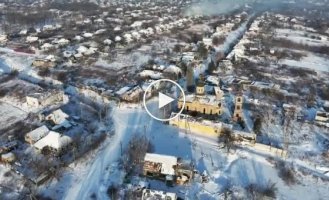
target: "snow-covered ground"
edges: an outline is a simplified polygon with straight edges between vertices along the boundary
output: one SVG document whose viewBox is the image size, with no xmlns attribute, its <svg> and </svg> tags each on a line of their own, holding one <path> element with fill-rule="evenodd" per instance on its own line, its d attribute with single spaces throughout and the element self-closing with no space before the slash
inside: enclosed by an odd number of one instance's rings
<svg viewBox="0 0 329 200">
<path fill-rule="evenodd" d="M 120 158 L 121 144 L 124 150 L 130 138 L 135 134 L 144 134 L 149 137 L 155 148 L 155 153 L 172 155 L 192 160 L 200 173 L 204 172 L 209 175 L 210 179 L 209 183 L 194 183 L 187 187 L 179 187 L 169 188 L 154 181 L 150 182 L 153 189 L 160 189 L 177 192 L 181 196 L 187 199 L 219 199 L 219 195 L 227 185 L 232 185 L 243 188 L 251 183 L 255 183 L 263 185 L 270 181 L 276 184 L 278 199 L 329 199 L 329 183 L 311 175 L 303 175 L 297 171 L 298 182 L 294 185 L 287 186 L 284 181 L 279 178 L 278 173 L 274 166 L 268 161 L 267 156 L 250 151 L 247 149 L 239 149 L 233 154 L 227 154 L 225 150 L 218 148 L 215 140 L 192 135 L 187 135 L 175 128 L 154 120 L 140 107 L 132 108 L 122 107 L 118 107 L 113 110 L 112 115 L 114 121 L 115 131 L 115 135 L 105 141 L 100 149 L 96 151 L 85 160 L 81 160 L 71 166 L 63 173 L 63 177 L 58 182 L 54 181 L 42 188 L 41 190 L 44 194 L 57 199 L 87 199 L 93 194 L 97 196 L 97 199 L 108 199 L 106 192 L 108 186 L 113 182 L 117 184 L 122 183 L 124 174 L 117 167 L 117 160 Z"/>
<path fill-rule="evenodd" d="M 279 38 L 287 39 L 293 41 L 293 42 L 307 45 L 314 46 L 324 45 L 329 46 L 329 41 L 327 36 L 326 38 L 326 36 L 314 33 L 310 33 L 306 31 L 297 30 L 289 29 L 276 29 L 276 37 Z M 320 38 L 319 39 L 311 38 L 311 36 L 316 37 Z"/>
<path fill-rule="evenodd" d="M 4 48 L 0 49 L 0 53 L 1 52 L 5 54 L 0 54 L 0 74 L 12 72 L 11 71 L 17 70 L 22 78 L 28 79 L 34 82 L 37 82 L 43 79 L 43 78 L 38 75 L 36 71 L 31 66 L 36 56 L 34 55 L 22 53 L 15 52 L 8 49 L 2 49 Z"/>
<path fill-rule="evenodd" d="M 27 115 L 27 113 L 23 111 L 22 110 L 4 102 L 0 101 L 0 129 L 8 127 L 19 121 L 23 120 Z"/>
<path fill-rule="evenodd" d="M 118 54 L 114 61 L 112 62 L 107 62 L 106 60 L 100 59 L 94 64 L 97 66 L 102 67 L 104 68 L 113 70 L 118 71 L 126 67 L 129 67 L 134 66 L 139 67 L 147 62 L 150 58 L 150 56 L 146 55 L 144 55 L 138 52 L 133 52 L 135 53 L 123 54 Z"/>
<path fill-rule="evenodd" d="M 279 62 L 280 64 L 284 64 L 290 66 L 305 68 L 318 71 L 329 72 L 329 58 L 322 57 L 313 53 L 308 53 L 307 56 L 301 58 L 300 60 L 284 59 Z"/>
</svg>

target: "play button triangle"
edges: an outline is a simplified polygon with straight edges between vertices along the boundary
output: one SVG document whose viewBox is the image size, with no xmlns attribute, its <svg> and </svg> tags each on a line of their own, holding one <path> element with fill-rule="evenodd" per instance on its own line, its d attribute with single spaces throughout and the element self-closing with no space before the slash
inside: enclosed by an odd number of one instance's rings
<svg viewBox="0 0 329 200">
<path fill-rule="evenodd" d="M 159 93 L 159 103 L 158 107 L 159 109 L 169 104 L 174 101 L 175 101 L 175 99 L 170 97 L 169 96 L 164 94 L 160 92 Z"/>
</svg>

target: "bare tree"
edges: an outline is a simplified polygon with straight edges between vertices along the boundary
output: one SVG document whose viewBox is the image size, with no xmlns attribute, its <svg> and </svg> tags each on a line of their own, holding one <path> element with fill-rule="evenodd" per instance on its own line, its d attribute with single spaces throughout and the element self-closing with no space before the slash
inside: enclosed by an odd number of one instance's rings
<svg viewBox="0 0 329 200">
<path fill-rule="evenodd" d="M 123 161 L 123 166 L 127 172 L 134 172 L 138 171 L 141 167 L 144 160 L 145 154 L 148 152 L 152 152 L 153 150 L 153 146 L 149 140 L 145 135 L 139 135 L 135 134 L 131 139 L 125 152 L 125 156 L 123 156 L 124 160 Z"/>
<path fill-rule="evenodd" d="M 248 199 L 254 200 L 271 199 L 275 199 L 276 195 L 277 188 L 275 183 L 272 183 L 270 180 L 266 185 L 250 184 L 248 185 L 246 189 L 248 193 Z"/>
<path fill-rule="evenodd" d="M 230 128 L 224 127 L 223 129 L 222 127 L 220 134 L 218 138 L 218 142 L 221 144 L 224 144 L 224 147 L 226 147 L 227 151 L 228 154 L 230 150 L 234 145 L 234 138 L 232 130 Z"/>
</svg>

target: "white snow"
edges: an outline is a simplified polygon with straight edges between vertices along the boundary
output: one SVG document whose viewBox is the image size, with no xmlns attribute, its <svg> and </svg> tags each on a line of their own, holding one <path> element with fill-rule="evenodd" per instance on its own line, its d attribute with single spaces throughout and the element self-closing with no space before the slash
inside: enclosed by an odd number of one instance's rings
<svg viewBox="0 0 329 200">
<path fill-rule="evenodd" d="M 52 131 L 50 131 L 47 135 L 34 144 L 34 147 L 40 150 L 41 150 L 45 147 L 48 146 L 57 150 L 61 150 L 60 149 L 65 147 L 72 142 L 72 140 L 69 136 L 63 135 L 62 135 L 59 133 Z"/>
<path fill-rule="evenodd" d="M 309 69 L 318 71 L 329 72 L 329 58 L 326 58 L 312 53 L 308 53 L 307 56 L 303 57 L 299 60 L 285 59 L 279 61 L 280 64 L 284 64 L 286 65 L 304 68 L 308 68 Z"/>
<path fill-rule="evenodd" d="M 312 46 L 316 46 L 323 45 L 329 46 L 329 44 L 328 37 L 326 37 L 322 35 L 314 33 L 310 33 L 306 31 L 295 30 L 289 29 L 276 29 L 276 37 L 290 40 L 296 43 L 304 44 Z M 321 38 L 320 40 L 318 39 L 313 39 L 309 36 L 315 36 Z"/>
<path fill-rule="evenodd" d="M 145 156 L 144 161 L 147 161 L 155 163 L 161 163 L 161 173 L 165 175 L 175 175 L 174 165 L 175 167 L 177 164 L 177 157 L 165 155 L 155 154 L 151 153 L 147 153 Z"/>
<path fill-rule="evenodd" d="M 33 141 L 37 141 L 43 137 L 46 136 L 46 135 L 49 131 L 49 129 L 44 125 L 30 132 L 25 135 L 25 138 L 28 138 L 32 140 Z"/>
<path fill-rule="evenodd" d="M 26 118 L 27 114 L 27 113 L 20 109 L 4 102 L 0 101 L 0 128 L 4 128 L 12 126 L 15 123 Z"/>
<path fill-rule="evenodd" d="M 276 184 L 277 190 L 277 199 L 310 199 L 329 198 L 329 184 L 311 176 L 298 174 L 303 182 L 288 186 L 279 177 L 277 171 L 266 155 L 261 154 L 245 149 L 236 150 L 233 154 L 227 154 L 225 150 L 218 149 L 217 141 L 210 138 L 205 138 L 201 136 L 189 135 L 182 133 L 175 128 L 154 120 L 142 109 L 138 107 L 133 108 L 117 107 L 112 113 L 115 129 L 115 134 L 112 138 L 107 138 L 102 146 L 87 162 L 81 161 L 72 170 L 66 171 L 62 178 L 57 182 L 53 182 L 45 188 L 44 192 L 50 196 L 61 199 L 82 199 L 89 196 L 94 193 L 98 199 L 107 199 L 106 189 L 112 183 L 120 184 L 123 180 L 123 172 L 117 169 L 116 161 L 121 157 L 120 151 L 121 147 L 125 148 L 130 138 L 135 134 L 144 134 L 149 137 L 155 148 L 155 153 L 166 155 L 174 155 L 183 159 L 191 159 L 194 163 L 197 170 L 201 173 L 209 174 L 209 182 L 201 184 L 199 183 L 193 183 L 188 187 L 179 187 L 169 188 L 157 182 L 150 181 L 151 188 L 183 194 L 184 198 L 189 199 L 197 198 L 202 199 L 217 200 L 219 195 L 226 186 L 231 184 L 243 188 L 252 183 L 256 183 L 264 185 L 271 181 Z M 295 162 L 299 164 L 303 162 Z"/>
</svg>

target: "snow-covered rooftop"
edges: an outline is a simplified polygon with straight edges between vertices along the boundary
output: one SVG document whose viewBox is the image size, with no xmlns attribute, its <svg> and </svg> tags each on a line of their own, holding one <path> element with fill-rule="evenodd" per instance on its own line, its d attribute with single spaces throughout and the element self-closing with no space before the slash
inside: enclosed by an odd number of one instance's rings
<svg viewBox="0 0 329 200">
<path fill-rule="evenodd" d="M 26 137 L 26 140 L 38 141 L 40 139 L 45 136 L 46 136 L 46 135 L 49 131 L 49 129 L 44 125 L 26 134 L 25 139 Z"/>
<path fill-rule="evenodd" d="M 47 146 L 52 148 L 56 150 L 60 150 L 60 149 L 65 147 L 72 142 L 72 140 L 69 136 L 63 135 L 60 134 L 60 133 L 52 131 L 50 131 L 49 134 L 44 137 L 34 144 L 34 147 L 40 150 Z"/>
<path fill-rule="evenodd" d="M 154 190 L 144 189 L 143 192 L 142 196 L 142 200 L 155 200 L 153 199 L 162 200 L 175 200 L 177 199 L 177 195 L 174 193 L 160 191 Z"/>
<path fill-rule="evenodd" d="M 167 175 L 175 175 L 174 165 L 175 167 L 177 164 L 177 157 L 165 155 L 156 154 L 148 153 L 145 156 L 144 160 L 149 162 L 160 163 L 161 163 L 161 173 Z"/>
</svg>

